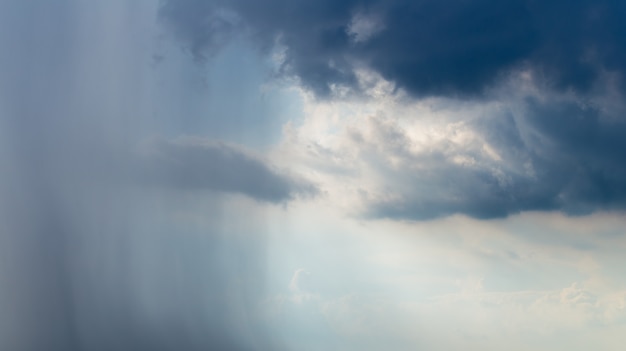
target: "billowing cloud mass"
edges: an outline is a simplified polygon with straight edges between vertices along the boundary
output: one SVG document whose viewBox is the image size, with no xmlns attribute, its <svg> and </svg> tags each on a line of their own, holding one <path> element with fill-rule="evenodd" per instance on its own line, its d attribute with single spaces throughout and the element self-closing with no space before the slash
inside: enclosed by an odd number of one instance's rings
<svg viewBox="0 0 626 351">
<path fill-rule="evenodd" d="M 219 17 L 237 19 L 237 28 L 229 27 L 228 34 L 248 37 L 263 49 L 282 50 L 281 72 L 297 78 L 301 85 L 318 98 L 349 108 L 331 110 L 345 120 L 328 128 L 335 139 L 343 138 L 344 142 L 324 145 L 312 137 L 307 141 L 328 151 L 312 162 L 328 171 L 332 167 L 328 154 L 351 160 L 339 168 L 370 181 L 361 188 L 360 212 L 368 217 L 428 219 L 459 213 L 479 218 L 497 218 L 524 211 L 561 211 L 575 215 L 600 210 L 623 209 L 626 204 L 625 154 L 622 140 L 625 134 L 624 75 L 626 71 L 626 25 L 621 19 L 626 13 L 626 7 L 619 1 L 573 1 L 564 8 L 555 2 L 517 1 L 369 1 L 233 2 L 169 0 L 160 8 L 160 15 L 195 56 L 218 48 L 206 44 L 205 37 L 227 34 L 219 29 L 190 30 Z M 438 123 L 444 137 L 429 143 L 414 140 L 409 129 L 430 129 L 422 113 L 408 107 L 390 112 L 389 105 L 424 106 L 436 100 L 439 107 L 426 112 L 444 120 Z M 346 111 L 377 98 L 378 108 L 351 115 L 352 124 L 346 122 Z M 312 130 L 302 127 L 298 134 L 305 139 Z M 453 107 L 470 106 L 474 113 Z M 324 120 L 319 116 L 309 115 L 309 120 Z"/>
<path fill-rule="evenodd" d="M 381 144 L 395 143 L 399 147 L 386 155 L 397 156 L 401 162 L 390 171 L 399 178 L 400 189 L 404 189 L 399 198 L 388 200 L 375 200 L 369 214 L 387 217 L 422 219 L 462 213 L 479 218 L 501 217 L 524 211 L 560 210 L 570 214 L 583 214 L 598 210 L 624 209 L 626 204 L 626 173 L 623 135 L 626 135 L 626 124 L 624 120 L 603 115 L 598 106 L 586 106 L 579 102 L 568 100 L 542 102 L 532 95 L 521 101 L 510 102 L 508 107 L 485 111 L 495 116 L 479 117 L 456 130 L 471 133 L 466 140 L 451 144 L 445 141 L 431 145 L 427 150 L 411 151 L 413 142 L 399 126 L 383 126 L 378 129 L 382 136 L 395 140 L 382 140 Z"/>
<path fill-rule="evenodd" d="M 197 57 L 216 49 L 215 42 L 234 33 L 236 26 L 246 30 L 261 47 L 272 47 L 277 41 L 287 48 L 283 68 L 299 77 L 305 85 L 321 95 L 328 95 L 334 86 L 358 87 L 354 68 L 365 66 L 378 72 L 384 77 L 416 96 L 431 95 L 477 96 L 504 75 L 515 69 L 529 68 L 544 76 L 554 89 L 587 92 L 604 72 L 611 72 L 623 76 L 625 71 L 626 25 L 622 19 L 626 13 L 626 6 L 620 0 L 577 0 L 568 2 L 517 0 L 503 2 L 494 0 L 465 1 L 357 0 L 290 1 L 274 0 L 258 2 L 245 0 L 228 1 L 168 0 L 161 9 L 161 14 L 176 30 Z"/>
<path fill-rule="evenodd" d="M 521 75 L 501 86 L 501 91 L 490 93 L 489 100 L 463 101 L 447 98 L 414 100 L 393 91 L 393 84 L 380 80 L 368 89 L 369 99 L 323 102 L 308 100 L 309 111 L 302 125 L 287 127 L 283 152 L 326 179 L 320 182 L 340 199 L 350 199 L 352 213 L 371 218 L 387 218 L 421 220 L 442 217 L 460 213 L 478 218 L 498 218 L 525 211 L 561 211 L 573 216 L 603 210 L 622 210 L 626 204 L 626 173 L 623 137 L 626 133 L 625 108 L 618 92 L 591 94 L 584 99 L 575 94 L 554 92 L 538 85 L 531 76 Z"/>
</svg>

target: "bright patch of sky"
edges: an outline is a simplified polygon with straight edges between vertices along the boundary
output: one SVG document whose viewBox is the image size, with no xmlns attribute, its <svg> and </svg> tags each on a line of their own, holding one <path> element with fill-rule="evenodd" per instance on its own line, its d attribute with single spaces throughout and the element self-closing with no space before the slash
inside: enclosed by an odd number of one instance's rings
<svg viewBox="0 0 626 351">
<path fill-rule="evenodd" d="M 268 295 L 263 305 L 268 326 L 293 349 L 376 350 L 386 344 L 400 350 L 409 350 L 420 346 L 440 350 L 469 346 L 489 350 L 498 350 L 506 346 L 516 350 L 529 350 L 547 345 L 556 350 L 581 350 L 596 343 L 610 350 L 617 350 L 620 344 L 606 339 L 626 330 L 626 280 L 614 269 L 626 244 L 623 238 L 624 220 L 617 213 L 574 218 L 556 214 L 529 213 L 504 220 L 485 222 L 458 216 L 424 223 L 384 221 L 356 221 L 343 215 L 321 200 L 314 203 L 294 205 L 287 209 L 262 210 L 267 231 Z M 226 208 L 242 208 L 242 203 L 237 202 Z M 544 237 L 553 238 L 554 242 L 546 243 Z"/>
</svg>

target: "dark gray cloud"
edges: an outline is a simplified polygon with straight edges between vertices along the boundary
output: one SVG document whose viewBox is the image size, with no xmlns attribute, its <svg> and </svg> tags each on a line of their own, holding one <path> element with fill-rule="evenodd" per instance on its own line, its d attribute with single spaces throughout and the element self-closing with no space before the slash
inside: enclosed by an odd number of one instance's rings
<svg viewBox="0 0 626 351">
<path fill-rule="evenodd" d="M 625 147 L 626 123 L 621 117 L 608 115 L 597 106 L 570 99 L 540 101 L 537 97 L 527 97 L 522 103 L 524 113 L 505 109 L 500 115 L 483 118 L 471 123 L 469 128 L 480 136 L 481 143 L 453 146 L 444 144 L 434 145 L 431 151 L 417 154 L 410 153 L 408 144 L 392 151 L 387 150 L 377 157 L 388 157 L 391 153 L 402 160 L 400 169 L 390 169 L 381 162 L 376 163 L 391 184 L 398 184 L 389 187 L 396 197 L 384 200 L 374 198 L 368 200 L 367 216 L 419 220 L 436 218 L 456 214 L 463 214 L 477 218 L 499 218 L 525 211 L 561 211 L 571 215 L 587 214 L 599 210 L 626 210 L 626 162 Z M 498 153 L 498 160 L 485 154 L 482 141 Z M 399 139 L 395 136 L 392 140 L 377 140 L 376 143 L 391 145 Z"/>
<path fill-rule="evenodd" d="M 199 190 L 203 189 L 216 191 L 241 193 L 258 200 L 278 203 L 289 200 L 299 195 L 314 195 L 317 191 L 314 185 L 304 180 L 282 173 L 258 157 L 240 147 L 236 147 L 225 143 L 204 140 L 196 138 L 181 138 L 173 141 L 169 141 L 161 139 L 153 140 L 143 145 L 141 155 L 142 168 L 141 166 L 142 179 L 182 189 Z"/>
<path fill-rule="evenodd" d="M 400 193 L 394 200 L 370 199 L 369 215 L 397 218 L 427 219 L 461 213 L 480 218 L 502 217 L 522 211 L 539 210 L 560 210 L 571 214 L 586 213 L 594 210 L 623 208 L 626 200 L 624 110 L 608 112 L 606 106 L 588 103 L 602 94 L 623 101 L 626 75 L 626 2 L 615 0 L 577 0 L 568 2 L 523 0 L 431 1 L 427 0 L 259 1 L 240 0 L 228 1 L 167 0 L 160 10 L 161 17 L 195 53 L 215 49 L 202 38 L 219 32 L 199 28 L 223 10 L 238 14 L 240 33 L 249 37 L 264 50 L 278 42 L 285 47 L 284 72 L 299 77 L 302 83 L 322 97 L 328 97 L 334 84 L 360 89 L 355 72 L 355 67 L 367 67 L 416 97 L 437 96 L 453 99 L 481 98 L 495 100 L 493 92 L 505 86 L 507 80 L 523 71 L 531 74 L 537 87 L 544 91 L 545 98 L 531 97 L 524 102 L 524 116 L 504 113 L 496 118 L 487 118 L 472 126 L 503 159 L 497 162 L 487 157 L 479 149 L 453 150 L 441 145 L 427 154 L 413 155 L 397 136 L 380 138 L 360 155 L 390 183 L 402 184 L 391 189 Z M 398 170 L 375 158 L 377 151 L 406 161 L 404 168 Z M 451 160 L 451 154 L 475 160 L 475 164 L 461 164 Z M 519 104 L 505 97 L 502 104 Z M 563 99 L 564 94 L 571 94 L 572 99 Z"/>
<path fill-rule="evenodd" d="M 626 142 L 626 121 L 622 118 L 625 111 L 621 111 L 620 116 L 608 116 L 603 113 L 600 106 L 589 106 L 575 103 L 547 104 L 531 98 L 528 103 L 530 109 L 528 123 L 547 144 L 539 155 L 543 160 L 544 166 L 554 178 L 548 180 L 562 184 L 561 201 L 565 210 L 575 212 L 586 212 L 595 208 L 623 208 L 626 203 Z"/>
<path fill-rule="evenodd" d="M 355 64 L 368 66 L 415 95 L 480 96 L 486 88 L 513 69 L 530 68 L 544 76 L 554 89 L 587 92 L 603 72 L 610 71 L 622 77 L 626 69 L 626 25 L 622 19 L 626 16 L 626 5 L 620 0 L 577 0 L 568 2 L 523 0 L 503 1 L 489 0 L 467 1 L 350 0 L 296 1 L 272 0 L 263 2 L 246 0 L 225 1 L 215 0 L 167 0 L 161 8 L 160 14 L 197 57 L 216 49 L 213 38 L 232 34 L 234 27 L 213 25 L 225 10 L 237 13 L 241 27 L 263 48 L 271 47 L 278 38 L 286 48 L 285 70 L 300 77 L 303 83 L 321 96 L 328 95 L 331 84 L 341 84 L 358 88 L 353 69 Z M 353 26 L 356 14 L 362 14 L 361 18 L 374 17 L 381 27 L 361 40 L 355 40 L 354 32 L 369 25 Z"/>
</svg>

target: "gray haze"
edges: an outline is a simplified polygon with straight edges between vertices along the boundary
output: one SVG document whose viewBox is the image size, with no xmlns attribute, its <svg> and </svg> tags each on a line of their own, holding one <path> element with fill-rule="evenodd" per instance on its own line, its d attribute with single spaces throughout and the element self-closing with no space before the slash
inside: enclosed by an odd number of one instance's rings
<svg viewBox="0 0 626 351">
<path fill-rule="evenodd" d="M 307 182 L 291 180 L 247 152 L 217 143 L 200 146 L 163 141 L 155 146 L 152 159 L 138 152 L 146 143 L 141 131 L 149 127 L 152 102 L 150 92 L 153 46 L 157 37 L 156 4 L 149 1 L 9 1 L 0 2 L 0 258 L 0 349 L 29 351 L 128 350 L 280 350 L 269 338 L 253 311 L 263 295 L 263 239 L 261 233 L 226 233 L 221 229 L 220 192 L 238 192 L 261 201 L 284 202 L 300 191 L 312 192 Z M 192 228 L 171 218 L 187 203 L 209 222 L 203 229 Z M 202 200 L 179 193 L 180 188 L 207 188 Z"/>
</svg>

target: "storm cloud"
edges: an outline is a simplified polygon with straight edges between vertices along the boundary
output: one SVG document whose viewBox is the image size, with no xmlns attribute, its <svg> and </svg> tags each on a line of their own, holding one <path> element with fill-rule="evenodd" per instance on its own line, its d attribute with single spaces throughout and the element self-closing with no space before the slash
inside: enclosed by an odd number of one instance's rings
<svg viewBox="0 0 626 351">
<path fill-rule="evenodd" d="M 328 96 L 334 87 L 344 86 L 359 90 L 354 68 L 367 67 L 416 96 L 443 96 L 476 97 L 514 70 L 530 69 L 539 73 L 555 89 L 588 92 L 603 73 L 609 72 L 622 77 L 626 69 L 626 25 L 622 19 L 626 14 L 626 6 L 618 0 L 578 0 L 569 2 L 518 0 L 504 2 L 490 0 L 468 1 L 408 1 L 404 0 L 382 1 L 371 0 L 315 1 L 235 1 L 167 0 L 160 10 L 161 17 L 197 58 L 218 49 L 234 33 L 244 33 L 265 50 L 278 43 L 286 48 L 282 71 L 300 77 L 303 84 L 322 96 Z"/>
<path fill-rule="evenodd" d="M 241 193 L 258 200 L 277 203 L 287 201 L 299 195 L 314 195 L 317 191 L 314 185 L 297 177 L 283 174 L 251 152 L 239 147 L 220 142 L 187 137 L 173 140 L 156 139 L 143 144 L 139 156 L 141 179 L 146 182 L 164 185 L 180 189 L 195 190 L 211 190 L 225 192 Z"/>
<path fill-rule="evenodd" d="M 472 120 L 457 110 L 458 120 L 465 120 L 464 128 L 482 140 L 472 145 L 435 144 L 417 154 L 402 128 L 391 132 L 385 123 L 370 126 L 375 131 L 355 142 L 346 132 L 345 140 L 356 145 L 352 151 L 360 155 L 353 163 L 368 163 L 367 167 L 386 181 L 389 194 L 369 195 L 364 198 L 367 216 L 416 219 L 436 218 L 459 213 L 479 218 L 495 218 L 525 211 L 562 211 L 572 215 L 602 210 L 623 209 L 626 202 L 624 159 L 624 102 L 626 63 L 626 7 L 623 2 L 610 0 L 594 1 L 580 0 L 569 2 L 518 0 L 504 2 L 488 0 L 443 2 L 394 0 L 390 1 L 210 1 L 168 0 L 160 9 L 161 18 L 178 40 L 196 56 L 219 49 L 206 37 L 236 35 L 249 39 L 263 51 L 282 50 L 280 70 L 323 100 L 340 101 L 345 91 L 356 93 L 364 102 L 372 98 L 371 87 L 363 80 L 362 72 L 378 76 L 393 86 L 388 96 L 407 96 L 408 100 L 443 99 L 448 103 L 499 104 L 504 107 L 490 115 Z M 217 16 L 236 24 L 224 30 L 211 24 Z M 400 120 L 406 116 L 387 116 L 392 120 Z M 420 125 L 420 117 L 415 115 L 413 124 Z M 487 144 L 491 155 L 481 149 Z"/>
<path fill-rule="evenodd" d="M 626 135 L 626 125 L 623 120 L 603 120 L 601 112 L 595 107 L 587 107 L 572 101 L 551 102 L 547 104 L 530 97 L 523 102 L 524 112 L 516 114 L 509 110 L 501 111 L 501 115 L 487 121 L 482 120 L 469 127 L 478 135 L 480 141 L 456 146 L 435 145 L 429 152 L 404 156 L 401 170 L 391 171 L 397 175 L 402 191 L 399 199 L 386 202 L 374 201 L 369 209 L 370 215 L 395 218 L 418 219 L 434 218 L 460 213 L 479 218 L 496 218 L 527 211 L 561 211 L 573 215 L 587 214 L 598 210 L 614 210 L 626 208 L 626 173 L 623 135 Z M 494 156 L 484 151 L 493 150 Z"/>
</svg>

